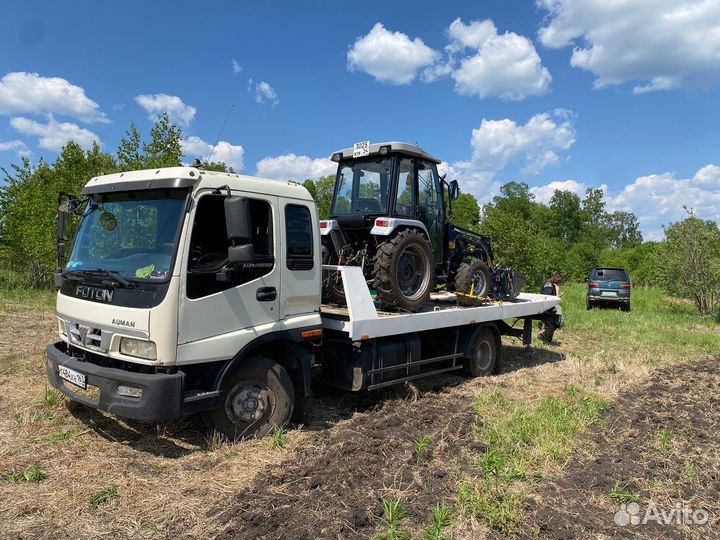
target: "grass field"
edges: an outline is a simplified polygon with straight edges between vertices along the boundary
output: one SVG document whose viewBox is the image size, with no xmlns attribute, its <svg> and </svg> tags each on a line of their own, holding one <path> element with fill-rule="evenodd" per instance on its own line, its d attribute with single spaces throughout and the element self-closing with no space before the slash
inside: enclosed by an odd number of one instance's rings
<svg viewBox="0 0 720 540">
<path fill-rule="evenodd" d="M 558 345 L 523 348 L 517 340 L 507 339 L 504 368 L 499 376 L 472 380 L 461 377 L 447 377 L 367 395 L 345 394 L 322 388 L 313 404 L 313 419 L 308 426 L 294 426 L 265 440 L 228 444 L 205 433 L 193 418 L 161 425 L 144 425 L 74 406 L 45 385 L 44 349 L 54 338 L 53 294 L 5 285 L 0 299 L 0 536 L 37 538 L 292 537 L 305 536 L 457 538 L 518 535 L 560 537 L 568 531 L 583 538 L 642 534 L 642 529 L 619 529 L 612 521 L 619 504 L 654 502 L 670 509 L 678 501 L 717 513 L 720 438 L 714 406 L 720 383 L 714 360 L 720 355 L 720 329 L 713 320 L 696 317 L 692 304 L 672 299 L 655 289 L 634 289 L 632 313 L 606 309 L 585 310 L 583 285 L 564 287 L 566 327 L 556 334 Z M 704 537 L 720 535 L 716 520 L 701 529 L 678 525 L 661 531 L 663 536 Z"/>
</svg>

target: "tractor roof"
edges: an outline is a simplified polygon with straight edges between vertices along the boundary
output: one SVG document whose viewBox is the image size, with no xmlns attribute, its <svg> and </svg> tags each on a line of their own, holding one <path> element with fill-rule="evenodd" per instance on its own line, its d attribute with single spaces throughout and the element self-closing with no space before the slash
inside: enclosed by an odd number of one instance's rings
<svg viewBox="0 0 720 540">
<path fill-rule="evenodd" d="M 414 157 L 418 157 L 437 164 L 442 163 L 438 159 L 424 151 L 419 145 L 394 141 L 390 142 L 373 143 L 369 145 L 369 153 L 366 155 L 382 155 L 380 149 L 387 146 L 389 152 L 396 153 L 406 154 Z M 352 147 L 335 152 L 332 156 L 333 161 L 338 161 L 341 159 L 339 155 L 341 154 L 343 159 L 352 158 L 354 150 Z"/>
</svg>

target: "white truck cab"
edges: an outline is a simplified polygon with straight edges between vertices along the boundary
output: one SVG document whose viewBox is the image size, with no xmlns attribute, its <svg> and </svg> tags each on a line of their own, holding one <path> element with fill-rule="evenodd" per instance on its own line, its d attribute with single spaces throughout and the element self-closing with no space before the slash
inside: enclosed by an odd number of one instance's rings
<svg viewBox="0 0 720 540">
<path fill-rule="evenodd" d="M 235 365 L 251 357 L 260 363 L 272 355 L 299 392 L 309 392 L 310 341 L 320 335 L 320 251 L 316 205 L 306 189 L 299 184 L 181 167 L 101 175 L 89 181 L 81 193 L 86 200 L 73 250 L 58 277 L 57 316 L 61 342 L 49 348 L 48 373 L 51 383 L 65 394 L 88 405 L 136 419 L 161 420 L 196 411 L 216 409 L 216 400 Z M 240 386 L 228 416 L 252 421 L 238 424 L 241 430 L 250 426 L 262 407 L 262 388 Z M 228 233 L 233 223 L 238 231 Z"/>
<path fill-rule="evenodd" d="M 501 334 L 520 337 L 529 345 L 533 319 L 540 319 L 560 301 L 555 297 L 522 293 L 511 302 L 494 302 L 475 307 L 459 307 L 452 294 L 432 298 L 421 312 L 383 311 L 371 294 L 360 267 L 321 265 L 321 231 L 316 205 L 307 190 L 299 184 L 203 170 L 191 166 L 108 174 L 91 179 L 80 194 L 59 205 L 58 226 L 57 312 L 59 341 L 48 347 L 47 374 L 50 384 L 74 401 L 124 417 L 148 421 L 161 421 L 202 412 L 210 425 L 231 439 L 268 433 L 273 427 L 287 424 L 310 396 L 313 367 L 318 367 L 326 382 L 351 391 L 370 390 L 464 368 L 472 375 L 491 375 L 501 369 Z M 333 274 L 341 277 L 348 306 L 321 305 L 322 280 Z M 81 217 L 70 254 L 65 253 L 67 227 L 72 213 Z M 522 329 L 506 324 L 507 319 L 524 319 Z"/>
</svg>

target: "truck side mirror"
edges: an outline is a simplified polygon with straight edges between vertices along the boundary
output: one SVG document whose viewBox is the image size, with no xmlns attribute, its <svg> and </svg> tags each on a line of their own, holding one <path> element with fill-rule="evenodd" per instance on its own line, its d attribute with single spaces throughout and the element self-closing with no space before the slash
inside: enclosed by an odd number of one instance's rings
<svg viewBox="0 0 720 540">
<path fill-rule="evenodd" d="M 249 202 L 245 197 L 235 196 L 229 196 L 224 201 L 225 216 L 228 239 L 231 245 L 228 249 L 228 259 L 230 263 L 241 263 L 252 262 L 254 259 L 254 249 L 251 242 L 252 238 L 252 228 L 250 216 Z"/>
<path fill-rule="evenodd" d="M 449 185 L 449 191 L 450 199 L 453 200 L 457 200 L 459 197 L 460 192 L 459 187 L 457 180 L 452 180 Z"/>
</svg>

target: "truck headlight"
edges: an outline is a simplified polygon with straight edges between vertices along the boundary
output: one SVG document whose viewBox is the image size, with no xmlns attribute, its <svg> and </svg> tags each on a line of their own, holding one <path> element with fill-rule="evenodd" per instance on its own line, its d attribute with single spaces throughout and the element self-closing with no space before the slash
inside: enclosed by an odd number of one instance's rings
<svg viewBox="0 0 720 540">
<path fill-rule="evenodd" d="M 156 346 L 154 342 L 122 337 L 120 343 L 120 352 L 126 355 L 151 360 L 156 360 L 157 358 Z"/>
</svg>

